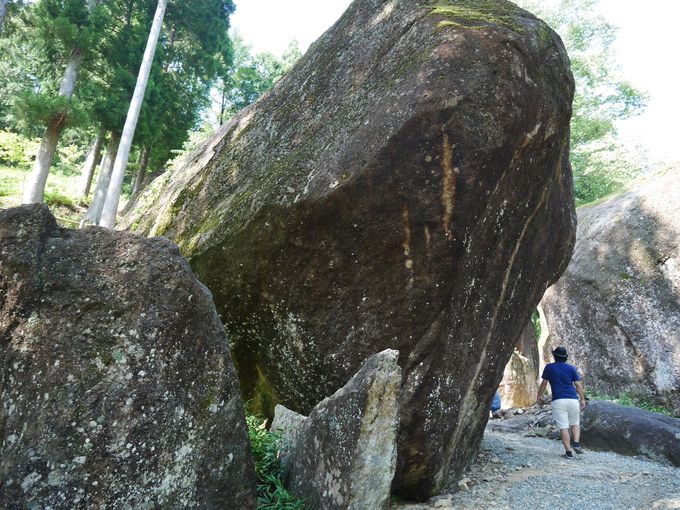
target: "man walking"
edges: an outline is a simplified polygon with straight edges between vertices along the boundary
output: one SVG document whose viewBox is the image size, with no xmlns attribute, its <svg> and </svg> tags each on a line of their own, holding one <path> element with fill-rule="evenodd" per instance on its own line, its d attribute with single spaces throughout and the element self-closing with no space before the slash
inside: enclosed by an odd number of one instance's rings
<svg viewBox="0 0 680 510">
<path fill-rule="evenodd" d="M 552 353 L 556 361 L 545 366 L 542 376 L 542 382 L 538 390 L 537 403 L 542 404 L 544 392 L 548 383 L 550 383 L 552 398 L 552 409 L 553 417 L 559 429 L 565 452 L 562 456 L 566 458 L 573 458 L 573 453 L 582 454 L 583 452 L 580 443 L 580 412 L 586 408 L 586 402 L 580 375 L 573 365 L 566 363 L 568 357 L 566 348 L 559 346 Z M 572 440 L 570 443 L 570 431 Z"/>
</svg>

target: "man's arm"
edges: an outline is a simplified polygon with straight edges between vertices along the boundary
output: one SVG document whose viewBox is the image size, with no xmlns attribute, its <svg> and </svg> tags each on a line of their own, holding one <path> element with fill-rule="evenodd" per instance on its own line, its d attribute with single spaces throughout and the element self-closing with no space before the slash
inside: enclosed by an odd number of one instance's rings
<svg viewBox="0 0 680 510">
<path fill-rule="evenodd" d="M 542 401 L 543 395 L 547 386 L 548 382 L 546 379 L 542 380 L 541 385 L 539 386 L 537 398 L 536 400 L 539 405 L 543 403 Z"/>
<path fill-rule="evenodd" d="M 586 402 L 582 381 L 579 380 L 574 382 L 577 392 L 579 396 L 580 401 L 579 399 L 580 410 L 582 411 L 584 410 L 586 406 Z"/>
</svg>

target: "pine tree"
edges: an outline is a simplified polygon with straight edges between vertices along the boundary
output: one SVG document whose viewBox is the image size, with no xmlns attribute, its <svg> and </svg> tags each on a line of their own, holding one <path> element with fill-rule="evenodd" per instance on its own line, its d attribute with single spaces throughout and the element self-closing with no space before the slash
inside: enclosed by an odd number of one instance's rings
<svg viewBox="0 0 680 510">
<path fill-rule="evenodd" d="M 67 58 L 56 99 L 52 104 L 52 110 L 47 119 L 45 134 L 33 167 L 24 188 L 23 203 L 42 202 L 48 174 L 53 161 L 59 139 L 66 125 L 69 113 L 68 107 L 75 90 L 77 79 L 86 54 L 97 38 L 97 29 L 93 15 L 99 0 L 73 0 L 62 2 L 55 0 L 40 0 L 35 10 L 36 19 L 39 30 L 47 43 L 47 48 L 56 55 L 61 51 Z"/>
<path fill-rule="evenodd" d="M 131 148 L 151 69 L 167 5 L 167 0 L 159 0 L 156 12 L 149 36 L 137 82 L 124 127 L 113 167 L 112 174 L 101 217 L 99 224 L 108 228 L 114 228 L 116 220 L 120 194 Z"/>
</svg>

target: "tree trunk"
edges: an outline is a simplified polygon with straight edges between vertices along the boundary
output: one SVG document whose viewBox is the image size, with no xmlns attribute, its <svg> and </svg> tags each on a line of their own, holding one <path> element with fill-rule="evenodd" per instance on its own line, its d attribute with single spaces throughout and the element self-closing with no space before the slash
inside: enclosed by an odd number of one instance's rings
<svg viewBox="0 0 680 510">
<path fill-rule="evenodd" d="M 42 202 L 49 170 L 54 158 L 58 141 L 65 125 L 67 112 L 63 112 L 57 117 L 49 121 L 45 135 L 37 156 L 32 170 L 25 185 L 23 201 L 24 204 Z M 83 53 L 79 47 L 73 53 L 69 59 L 59 91 L 59 96 L 64 97 L 70 100 L 75 89 L 78 73 L 83 61 Z"/>
<path fill-rule="evenodd" d="M 144 179 L 148 165 L 150 156 L 150 151 L 151 149 L 149 145 L 144 145 L 141 155 L 141 157 L 137 173 L 133 187 L 132 194 L 134 196 L 138 194 L 141 190 Z"/>
<path fill-rule="evenodd" d="M 100 160 L 101 149 L 106 132 L 102 127 L 99 132 L 89 152 L 82 170 L 81 179 L 79 190 L 81 196 L 85 197 L 89 196 L 93 176 L 96 167 Z"/>
<path fill-rule="evenodd" d="M 138 169 L 136 175 L 131 196 L 122 210 L 121 214 L 126 214 L 133 207 L 144 188 L 146 172 L 148 167 L 150 152 L 151 148 L 149 145 L 145 145 L 142 150 Z"/>
<path fill-rule="evenodd" d="M 124 127 L 112 174 L 111 181 L 104 205 L 100 225 L 109 228 L 114 228 L 115 224 L 120 194 L 131 147 L 149 76 L 167 4 L 167 0 L 159 0 L 153 23 L 151 28 L 137 82 Z"/>
<path fill-rule="evenodd" d="M 9 2 L 9 0 L 0 0 L 0 33 L 1 33 L 3 29 L 5 16 L 7 11 L 7 6 Z"/>
<path fill-rule="evenodd" d="M 103 162 L 92 202 L 81 221 L 80 226 L 82 227 L 87 224 L 98 225 L 100 222 L 101 216 L 107 192 L 110 185 L 111 176 L 115 159 L 115 155 L 117 152 L 121 137 L 119 133 L 112 133 L 106 155 Z"/>
<path fill-rule="evenodd" d="M 221 106 L 220 110 L 219 121 L 219 125 L 222 126 L 224 122 L 224 116 L 226 105 L 226 84 L 223 83 L 222 88 Z"/>
</svg>

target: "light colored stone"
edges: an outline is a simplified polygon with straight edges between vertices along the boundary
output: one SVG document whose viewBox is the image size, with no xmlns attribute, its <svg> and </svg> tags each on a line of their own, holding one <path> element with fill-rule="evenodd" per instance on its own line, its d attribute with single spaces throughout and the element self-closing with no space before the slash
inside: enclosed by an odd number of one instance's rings
<svg viewBox="0 0 680 510">
<path fill-rule="evenodd" d="M 310 508 L 322 508 L 326 510 L 380 510 L 388 507 L 390 490 L 396 464 L 396 437 L 398 421 L 398 394 L 401 381 L 401 370 L 397 364 L 398 351 L 386 350 L 369 358 L 358 373 L 341 389 L 318 404 L 306 418 L 279 405 L 272 427 L 283 434 L 284 451 L 281 457 L 284 471 L 284 481 L 290 492 L 303 499 Z"/>
</svg>

